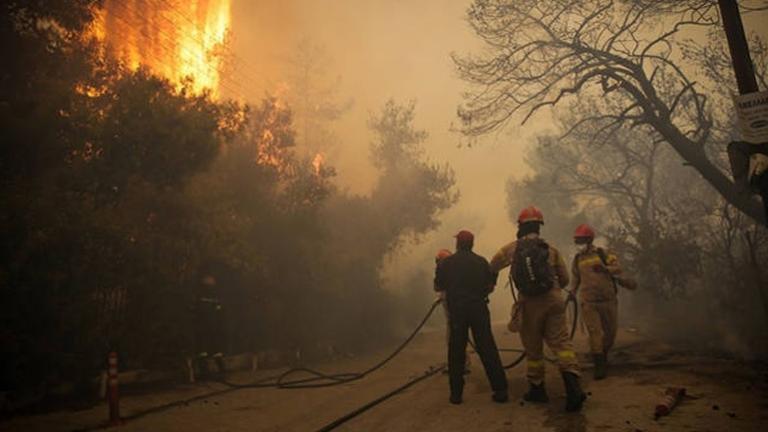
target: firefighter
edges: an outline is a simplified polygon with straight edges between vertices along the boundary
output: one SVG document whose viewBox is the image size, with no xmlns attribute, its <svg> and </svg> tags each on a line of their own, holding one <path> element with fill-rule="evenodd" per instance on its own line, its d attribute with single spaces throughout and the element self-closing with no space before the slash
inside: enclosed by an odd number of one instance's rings
<svg viewBox="0 0 768 432">
<path fill-rule="evenodd" d="M 446 320 L 446 346 L 448 346 L 450 339 L 450 326 L 449 313 L 446 300 L 445 302 L 445 291 L 439 289 L 435 279 L 434 286 L 434 290 L 436 291 L 441 302 Z M 436 253 L 435 260 L 435 264 L 436 268 L 443 259 L 453 254 L 452 252 L 446 249 L 441 249 Z M 465 375 L 470 373 L 469 367 L 471 363 L 468 353 L 465 356 L 465 364 L 464 373 Z M 443 370 L 444 375 L 449 373 L 448 369 Z"/>
<path fill-rule="evenodd" d="M 471 329 L 476 346 L 476 351 L 480 358 L 493 391 L 492 400 L 499 403 L 507 402 L 508 398 L 506 377 L 490 325 L 490 315 L 487 304 L 489 294 L 493 291 L 496 281 L 485 258 L 472 252 L 474 237 L 471 232 L 462 230 L 456 236 L 456 252 L 440 261 L 436 269 L 435 286 L 438 291 L 444 291 L 450 319 L 448 359 L 450 394 L 450 403 L 461 404 L 464 384 L 464 366 L 469 329 Z"/>
<path fill-rule="evenodd" d="M 529 382 L 529 389 L 523 396 L 525 401 L 545 403 L 549 401 L 545 386 L 545 366 L 543 348 L 543 341 L 555 353 L 566 391 L 566 411 L 579 411 L 586 397 L 580 386 L 578 362 L 567 330 L 565 305 L 561 290 L 568 286 L 569 278 L 564 261 L 557 249 L 547 244 L 540 236 L 540 229 L 544 222 L 542 211 L 532 206 L 522 210 L 519 214 L 517 240 L 502 247 L 491 260 L 491 270 L 497 273 L 508 265 L 516 288 L 520 293 L 520 302 L 522 313 L 520 336 L 527 358 L 527 378 Z"/>
<path fill-rule="evenodd" d="M 216 366 L 216 374 L 220 379 L 224 375 L 224 361 L 223 357 L 224 345 L 224 337 L 223 306 L 218 296 L 217 281 L 215 277 L 208 275 L 201 279 L 201 285 L 195 309 L 196 313 L 196 334 L 197 356 L 196 362 L 198 367 L 199 373 L 202 378 L 209 378 L 212 372 L 209 368 L 209 359 L 213 359 Z"/>
<path fill-rule="evenodd" d="M 593 245 L 595 234 L 594 230 L 587 224 L 580 224 L 574 232 L 574 242 L 579 250 L 572 262 L 573 287 L 572 291 L 578 295 L 583 321 L 588 331 L 590 349 L 594 363 L 594 380 L 605 379 L 607 355 L 615 340 L 617 328 L 617 283 L 616 276 L 622 273 L 616 255 Z"/>
</svg>

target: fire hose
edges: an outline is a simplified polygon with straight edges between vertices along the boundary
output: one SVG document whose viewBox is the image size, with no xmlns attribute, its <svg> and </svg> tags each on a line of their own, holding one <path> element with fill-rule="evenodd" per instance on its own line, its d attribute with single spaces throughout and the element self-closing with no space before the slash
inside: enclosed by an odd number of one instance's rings
<svg viewBox="0 0 768 432">
<path fill-rule="evenodd" d="M 256 388 L 273 387 L 283 389 L 316 388 L 325 387 L 347 383 L 361 379 L 382 367 L 400 353 L 413 339 L 423 327 L 429 319 L 441 300 L 435 300 L 422 320 L 405 340 L 389 355 L 371 367 L 361 372 L 327 374 L 313 369 L 303 367 L 293 368 L 279 375 L 263 379 L 254 383 L 244 384 L 233 383 L 225 381 L 220 381 L 226 385 L 235 388 Z M 298 373 L 305 373 L 313 376 L 301 379 L 289 380 L 285 378 Z"/>
<path fill-rule="evenodd" d="M 269 377 L 250 383 L 242 384 L 221 380 L 220 382 L 230 388 L 165 404 L 123 417 L 123 421 L 133 420 L 206 398 L 220 395 L 241 389 L 258 388 L 297 389 L 328 387 L 347 383 L 359 380 L 381 368 L 399 354 L 415 337 L 424 326 L 442 300 L 438 298 L 431 306 L 421 321 L 409 335 L 393 352 L 371 367 L 361 372 L 324 373 L 313 369 L 302 367 L 290 369 L 280 374 Z M 324 431 L 329 431 L 421 381 L 447 368 L 446 364 L 435 367 L 431 367 L 421 375 L 417 376 L 396 389 L 329 423 L 319 430 Z M 570 302 L 574 304 L 574 317 L 570 335 L 572 340 L 576 330 L 578 315 L 578 309 L 575 297 L 570 292 L 565 302 L 566 308 Z M 520 352 L 519 357 L 509 364 L 504 366 L 504 369 L 510 369 L 518 365 L 526 357 L 523 349 L 500 348 L 499 352 Z M 298 373 L 307 373 L 310 377 L 291 380 L 286 378 Z M 101 425 L 92 427 L 76 430 L 82 432 L 103 429 L 108 425 Z M 547 358 L 554 363 L 555 359 Z M 475 346 L 470 339 L 470 345 Z"/>
<path fill-rule="evenodd" d="M 578 320 L 578 308 L 575 295 L 569 291 L 565 303 L 566 310 L 569 303 L 573 303 L 573 319 L 569 335 L 569 339 L 573 340 L 577 328 Z M 515 360 L 508 364 L 504 365 L 504 369 L 511 369 L 518 365 L 525 357 L 525 350 L 519 349 L 500 348 L 499 352 L 517 352 L 521 354 Z M 558 359 L 549 356 L 545 356 L 546 360 L 552 363 L 556 363 Z"/>
<path fill-rule="evenodd" d="M 431 306 L 422 320 L 406 339 L 390 354 L 372 367 L 362 372 L 328 374 L 307 368 L 293 368 L 281 374 L 265 378 L 252 383 L 242 384 L 234 383 L 223 380 L 218 381 L 229 388 L 159 405 L 137 413 L 122 417 L 123 422 L 133 420 L 149 415 L 162 412 L 178 406 L 183 406 L 196 401 L 242 389 L 253 388 L 267 388 L 292 389 L 325 387 L 342 384 L 358 380 L 379 369 L 400 353 L 413 339 L 428 321 L 441 300 L 436 300 Z M 409 382 L 390 393 L 331 423 L 335 425 L 328 429 L 321 430 L 330 430 L 411 386 L 417 382 L 443 370 L 447 366 L 443 365 L 436 368 L 431 368 L 423 375 Z M 95 426 L 77 429 L 72 432 L 88 432 L 107 428 L 110 424 L 102 424 Z M 287 381 L 286 377 L 303 371 L 313 376 L 307 378 L 298 379 Z"/>
<path fill-rule="evenodd" d="M 349 420 L 372 408 L 393 396 L 405 390 L 411 386 L 445 369 L 447 365 L 442 365 L 441 367 L 428 369 L 424 374 L 411 380 L 394 390 L 386 394 L 327 424 L 318 430 L 318 432 L 327 432 L 332 430 Z M 574 311 L 573 322 L 571 328 L 569 338 L 573 339 L 576 331 L 578 319 L 578 308 L 576 299 L 573 293 L 569 292 L 565 302 L 566 309 L 569 303 L 573 303 Z M 504 366 L 504 369 L 510 369 L 518 365 L 525 357 L 525 351 L 519 349 L 499 348 L 499 352 L 520 352 L 519 357 L 509 364 Z M 442 300 L 436 300 L 419 328 L 423 325 L 432 313 L 437 305 Z M 547 357 L 547 361 L 556 362 L 556 359 Z M 474 348 L 474 344 L 469 338 L 469 342 Z"/>
<path fill-rule="evenodd" d="M 422 320 L 405 340 L 389 355 L 365 371 L 329 374 L 305 367 L 292 368 L 281 374 L 263 379 L 253 383 L 241 384 L 221 380 L 220 382 L 232 388 L 266 388 L 273 387 L 283 389 L 318 388 L 338 385 L 359 380 L 382 367 L 396 356 L 408 345 L 424 326 L 442 300 L 438 299 L 431 306 Z M 569 337 L 573 339 L 576 330 L 578 319 L 578 309 L 574 295 L 570 293 L 565 302 L 566 309 L 571 301 L 574 306 L 574 317 Z M 499 348 L 499 352 L 516 352 L 520 353 L 519 357 L 509 364 L 505 365 L 503 369 L 510 369 L 518 365 L 525 357 L 525 351 L 521 349 L 505 348 Z M 287 381 L 287 377 L 298 373 L 305 373 L 311 375 L 311 377 Z M 551 362 L 556 362 L 555 358 L 547 357 L 546 359 Z M 470 338 L 469 343 L 475 349 L 474 344 Z"/>
</svg>

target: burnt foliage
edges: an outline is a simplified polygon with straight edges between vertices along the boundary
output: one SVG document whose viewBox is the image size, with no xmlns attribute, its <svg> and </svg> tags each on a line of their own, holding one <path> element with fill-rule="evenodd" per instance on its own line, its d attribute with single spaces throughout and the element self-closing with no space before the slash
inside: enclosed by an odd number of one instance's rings
<svg viewBox="0 0 768 432">
<path fill-rule="evenodd" d="M 0 391 L 12 393 L 26 388 L 38 393 L 64 382 L 90 383 L 103 366 L 108 350 L 119 350 L 122 368 L 178 368 L 196 349 L 195 334 L 199 329 L 196 303 L 202 295 L 216 295 L 224 309 L 221 338 L 226 352 L 289 350 L 309 356 L 356 349 L 391 336 L 399 319 L 398 306 L 407 299 L 380 289 L 379 272 L 384 257 L 398 248 L 400 236 L 423 233 L 436 226 L 435 214 L 456 201 L 451 170 L 427 164 L 417 149 L 424 134 L 413 130 L 413 106 L 390 103 L 372 119 L 374 157 L 382 175 L 371 196 L 354 196 L 336 189 L 332 183 L 334 169 L 298 155 L 293 149 L 295 136 L 290 109 L 271 97 L 251 106 L 213 100 L 209 94 L 193 94 L 190 83 L 172 84 L 144 70 L 132 71 L 106 56 L 83 35 L 95 1 L 13 2 L 3 6 L 0 22 L 3 60 L 0 79 L 0 266 Z"/>
</svg>

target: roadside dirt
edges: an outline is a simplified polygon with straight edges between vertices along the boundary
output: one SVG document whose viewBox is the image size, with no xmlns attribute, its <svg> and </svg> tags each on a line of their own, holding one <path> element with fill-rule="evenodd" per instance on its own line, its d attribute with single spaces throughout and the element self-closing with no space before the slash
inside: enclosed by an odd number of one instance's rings
<svg viewBox="0 0 768 432">
<path fill-rule="evenodd" d="M 490 391 L 478 358 L 474 355 L 462 406 L 448 404 L 447 375 L 436 374 L 350 421 L 338 429 L 345 431 L 616 431 L 644 432 L 659 431 L 765 431 L 768 427 L 768 369 L 764 364 L 748 363 L 702 353 L 682 352 L 637 332 L 622 329 L 611 362 L 609 378 L 595 382 L 591 380 L 591 364 L 583 359 L 583 383 L 590 396 L 581 414 L 563 413 L 564 398 L 561 380 L 554 366 L 548 365 L 547 385 L 552 401 L 546 405 L 523 404 L 520 396 L 526 389 L 523 364 L 507 372 L 512 399 L 506 404 L 496 404 L 490 401 Z M 299 390 L 249 389 L 230 391 L 128 421 L 118 431 L 228 431 L 312 431 L 418 376 L 430 367 L 441 364 L 445 357 L 445 333 L 439 328 L 420 334 L 402 354 L 382 369 L 361 381 L 328 388 Z M 2 431 L 70 431 L 102 424 L 108 415 L 104 404 L 87 410 L 59 412 L 13 419 L 0 425 Z M 121 406 L 122 416 L 131 416 L 169 402 L 226 390 L 220 383 L 179 386 L 154 393 L 123 397 Z M 667 386 L 685 386 L 689 395 L 669 416 L 654 421 L 653 410 Z M 346 359 L 317 367 L 327 372 L 363 370 L 388 353 L 384 351 L 357 358 Z M 499 346 L 519 347 L 518 337 L 503 330 L 503 323 L 497 323 L 495 333 Z M 258 374 L 239 373 L 230 375 L 231 381 L 248 382 L 277 372 L 265 371 Z M 576 344 L 581 353 L 587 351 L 584 335 L 577 331 Z M 504 361 L 509 363 L 516 355 L 505 352 Z"/>
</svg>

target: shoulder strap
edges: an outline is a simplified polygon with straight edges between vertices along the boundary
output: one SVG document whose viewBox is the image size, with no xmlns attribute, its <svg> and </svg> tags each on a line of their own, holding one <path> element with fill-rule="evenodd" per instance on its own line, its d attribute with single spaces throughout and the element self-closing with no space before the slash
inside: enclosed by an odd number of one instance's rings
<svg viewBox="0 0 768 432">
<path fill-rule="evenodd" d="M 597 253 L 603 265 L 607 266 L 607 257 L 604 249 L 599 247 L 596 250 Z"/>
<path fill-rule="evenodd" d="M 510 248 L 508 257 L 510 264 L 508 275 L 508 283 L 513 298 L 514 304 L 518 304 L 518 299 L 515 292 L 516 288 L 513 278 L 514 266 L 514 258 L 517 252 L 519 244 L 520 238 L 514 244 L 514 248 Z"/>
<path fill-rule="evenodd" d="M 511 266 L 510 269 L 508 277 L 508 284 L 515 304 L 518 303 L 518 298 L 515 292 L 516 287 L 515 286 L 512 275 L 513 273 Z"/>
<path fill-rule="evenodd" d="M 578 267 L 579 262 L 579 258 L 581 254 L 580 252 L 577 252 L 573 258 L 573 260 L 571 264 L 571 269 L 570 267 L 571 272 L 575 274 L 575 276 L 578 276 L 578 283 L 573 287 L 572 292 L 577 292 L 580 287 L 580 282 L 581 276 L 580 271 Z"/>
</svg>

